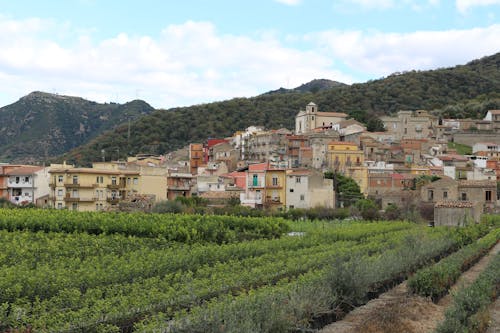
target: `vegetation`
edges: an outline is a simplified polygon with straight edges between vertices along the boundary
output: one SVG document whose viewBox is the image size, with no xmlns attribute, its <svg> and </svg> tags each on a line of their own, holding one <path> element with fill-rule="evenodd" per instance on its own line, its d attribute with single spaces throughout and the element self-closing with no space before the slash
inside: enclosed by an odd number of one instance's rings
<svg viewBox="0 0 500 333">
<path fill-rule="evenodd" d="M 475 332 L 485 332 L 487 328 L 489 320 L 489 312 L 488 305 L 496 299 L 500 290 L 500 254 L 497 254 L 493 259 L 488 266 L 474 282 L 468 287 L 460 289 L 454 296 L 451 308 L 446 312 L 444 321 L 438 327 L 436 331 L 438 333 Z"/>
<path fill-rule="evenodd" d="M 359 186 L 354 179 L 344 175 L 330 171 L 324 173 L 325 178 L 334 180 L 334 187 L 336 196 L 336 200 L 340 205 L 342 207 L 348 207 L 352 205 L 364 197 L 361 191 Z"/>
<path fill-rule="evenodd" d="M 463 144 L 452 142 L 448 142 L 448 148 L 456 150 L 458 154 L 463 155 L 468 155 L 472 154 L 472 147 Z"/>
<path fill-rule="evenodd" d="M 163 237 L 171 241 L 190 243 L 207 242 L 225 243 L 250 239 L 278 237 L 289 229 L 289 225 L 284 220 L 277 218 L 246 218 L 230 216 L 214 216 L 159 214 L 141 214 L 90 212 L 85 213 L 59 210 L 42 210 L 32 209 L 16 210 L 0 209 L 0 228 L 11 231 L 22 230 L 53 232 L 61 231 L 66 232 L 83 232 L 91 234 L 120 234 L 143 237 Z"/>
<path fill-rule="evenodd" d="M 411 292 L 424 296 L 429 296 L 435 301 L 447 293 L 449 288 L 453 285 L 460 275 L 464 271 L 474 264 L 478 260 L 487 253 L 490 248 L 495 245 L 500 238 L 500 230 L 496 229 L 479 241 L 469 245 L 457 252 L 449 256 L 432 266 L 424 269 L 416 273 L 408 282 L 408 287 Z"/>
<path fill-rule="evenodd" d="M 170 330 L 192 332 L 219 332 L 223 325 L 225 332 L 281 332 L 314 326 L 314 318 L 325 313 L 340 313 L 366 301 L 368 297 L 391 281 L 399 279 L 432 259 L 478 237 L 483 227 L 473 226 L 459 230 L 444 228 L 429 228 L 406 222 L 358 222 L 304 221 L 288 222 L 276 217 L 252 218 L 229 216 L 215 216 L 156 214 L 95 214 L 66 211 L 0 210 L 0 331 L 11 330 L 45 332 L 101 332 Z M 184 207 L 202 205 L 194 198 L 181 203 Z M 282 234 L 290 230 L 295 233 Z"/>
<path fill-rule="evenodd" d="M 13 104 L 0 108 L 0 160 L 11 160 L 27 162 L 40 161 L 59 155 L 87 142 L 102 133 L 128 121 L 133 121 L 142 116 L 151 113 L 154 109 L 146 103 L 138 100 L 123 104 L 101 104 L 89 101 L 76 97 L 62 96 L 39 92 L 34 92 L 22 98 Z M 122 147 L 109 147 L 105 153 L 108 157 L 118 158 L 118 150 Z"/>
<path fill-rule="evenodd" d="M 403 110 L 426 109 L 435 111 L 438 115 L 454 117 L 483 116 L 488 109 L 500 108 L 500 76 L 499 63 L 500 53 L 495 55 L 471 62 L 466 65 L 429 71 L 414 71 L 394 74 L 386 78 L 348 86 L 337 86 L 327 90 L 265 94 L 251 98 L 236 98 L 226 101 L 165 110 L 158 110 L 131 123 L 129 141 L 127 125 L 123 125 L 70 152 L 61 158 L 82 165 L 101 159 L 101 150 L 112 151 L 119 149 L 120 154 L 152 153 L 159 154 L 172 151 L 185 146 L 189 143 L 203 141 L 210 137 L 226 137 L 251 125 L 264 125 L 269 128 L 294 128 L 294 118 L 298 111 L 312 101 L 319 105 L 320 110 L 346 112 L 354 118 L 369 125 L 370 129 L 381 129 L 375 117 Z"/>
</svg>

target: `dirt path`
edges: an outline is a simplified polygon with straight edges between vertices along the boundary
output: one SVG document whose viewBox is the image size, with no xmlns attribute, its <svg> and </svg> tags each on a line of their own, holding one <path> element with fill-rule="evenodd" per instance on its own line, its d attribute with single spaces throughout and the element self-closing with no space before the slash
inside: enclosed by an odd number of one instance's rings
<svg viewBox="0 0 500 333">
<path fill-rule="evenodd" d="M 444 318 L 444 312 L 451 303 L 453 297 L 449 294 L 441 299 L 438 304 L 434 304 L 430 299 L 408 294 L 405 281 L 387 292 L 382 294 L 377 298 L 370 301 L 365 305 L 357 308 L 352 311 L 342 320 L 327 326 L 320 331 L 322 333 L 349 333 L 360 332 L 373 333 L 430 332 L 434 331 L 437 326 Z M 477 263 L 467 271 L 463 273 L 457 282 L 451 289 L 454 290 L 475 280 L 478 276 L 486 267 L 493 256 L 500 251 L 500 243 L 497 243 L 495 247 L 484 257 Z M 500 331 L 499 327 L 493 327 L 493 322 L 490 333 Z"/>
<path fill-rule="evenodd" d="M 500 333 L 500 297 L 498 297 L 494 304 L 492 306 L 490 310 L 490 321 L 491 319 L 490 326 L 486 333 Z"/>
</svg>

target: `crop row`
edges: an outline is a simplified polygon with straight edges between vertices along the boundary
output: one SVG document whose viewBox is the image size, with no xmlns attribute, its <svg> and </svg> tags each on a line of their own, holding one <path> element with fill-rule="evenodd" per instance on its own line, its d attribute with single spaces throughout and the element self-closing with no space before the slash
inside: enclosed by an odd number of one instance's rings
<svg viewBox="0 0 500 333">
<path fill-rule="evenodd" d="M 495 229 L 486 236 L 478 241 L 471 244 L 463 248 L 457 252 L 443 259 L 434 265 L 419 271 L 408 281 L 408 287 L 410 292 L 418 294 L 422 296 L 429 296 L 435 301 L 447 293 L 449 288 L 453 285 L 460 275 L 464 271 L 482 257 L 500 238 L 500 229 Z"/>
<path fill-rule="evenodd" d="M 146 247 L 117 256 L 114 251 L 98 256 L 68 258 L 64 257 L 53 258 L 49 261 L 36 261 L 36 255 L 30 260 L 20 262 L 14 265 L 2 266 L 0 272 L 0 302 L 11 302 L 18 298 L 24 297 L 30 300 L 50 298 L 62 289 L 71 288 L 77 288 L 83 291 L 90 288 L 111 284 L 131 282 L 139 278 L 145 278 L 162 275 L 185 269 L 195 270 L 200 266 L 233 260 L 239 260 L 271 253 L 286 252 L 290 254 L 297 250 L 331 242 L 330 235 L 336 240 L 340 237 L 332 230 L 321 235 L 314 235 L 299 237 L 283 237 L 282 239 L 262 240 L 221 245 L 209 244 L 178 245 L 174 247 L 153 249 Z M 381 223 L 379 234 L 373 232 L 372 238 L 377 237 L 383 239 L 389 231 L 398 232 L 402 227 L 410 228 L 411 224 L 390 227 Z M 20 245 L 20 252 L 28 252 L 23 250 Z M 344 233 L 345 238 L 349 239 L 348 235 Z"/>
<path fill-rule="evenodd" d="M 275 285 L 267 285 L 236 296 L 229 293 L 190 309 L 177 312 L 173 320 L 170 314 L 158 314 L 150 317 L 135 326 L 138 332 L 271 332 L 277 333 L 295 330 L 306 330 L 314 325 L 314 318 L 327 314 L 333 315 L 349 308 L 366 302 L 369 293 L 387 281 L 407 274 L 434 257 L 450 250 L 456 243 L 449 235 L 441 234 L 438 238 L 422 233 L 415 236 L 409 236 L 398 246 L 374 256 L 356 254 L 348 260 L 332 260 L 330 264 L 319 270 L 309 271 L 293 281 L 283 280 Z"/>
<path fill-rule="evenodd" d="M 345 260 L 356 254 L 373 253 L 395 245 L 404 235 L 400 234 L 391 243 L 377 239 L 358 246 L 353 242 L 336 242 L 332 244 L 324 244 L 292 252 L 284 251 L 246 259 L 240 261 L 236 260 L 200 267 L 195 271 L 177 272 L 161 277 L 157 276 L 122 285 L 114 284 L 105 287 L 88 289 L 85 293 L 76 288 L 66 289 L 56 296 L 46 300 L 36 300 L 31 303 L 21 299 L 10 305 L 0 320 L 11 327 L 20 327 L 29 324 L 38 331 L 46 329 L 50 331 L 67 330 L 79 330 L 88 331 L 90 326 L 104 322 L 123 326 L 127 322 L 131 323 L 146 314 L 164 311 L 173 315 L 173 311 L 199 304 L 203 300 L 209 299 L 225 293 L 236 293 L 252 287 L 269 284 L 284 278 L 290 279 L 302 273 L 323 267 L 332 261 L 332 258 L 341 258 Z M 19 317 L 19 313 L 30 314 L 24 317 Z"/>
<path fill-rule="evenodd" d="M 500 291 L 500 254 L 497 254 L 492 260 L 487 267 L 473 283 L 469 286 L 458 290 L 453 299 L 453 305 L 445 312 L 445 319 L 438 327 L 436 331 L 438 333 L 473 332 L 482 332 L 486 331 L 489 319 L 489 312 L 488 305 L 497 298 Z"/>
<path fill-rule="evenodd" d="M 120 234 L 154 238 L 161 237 L 173 241 L 188 243 L 205 242 L 225 243 L 252 239 L 280 237 L 283 233 L 289 230 L 289 225 L 284 219 L 267 217 L 263 218 L 205 215 L 156 214 L 85 212 L 78 212 L 58 210 L 38 210 L 34 209 L 16 210 L 0 209 L 0 228 L 11 231 L 18 230 L 23 230 L 53 232 L 85 232 L 91 234 Z"/>
</svg>

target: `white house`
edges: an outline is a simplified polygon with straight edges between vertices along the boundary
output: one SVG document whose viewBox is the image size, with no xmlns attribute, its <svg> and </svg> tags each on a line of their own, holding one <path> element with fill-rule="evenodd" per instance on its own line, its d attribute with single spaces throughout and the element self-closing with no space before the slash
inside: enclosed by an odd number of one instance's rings
<svg viewBox="0 0 500 333">
<path fill-rule="evenodd" d="M 287 209 L 300 208 L 305 208 L 324 207 L 331 208 L 335 207 L 335 199 L 332 179 L 324 179 L 323 174 L 314 172 L 310 170 L 302 170 L 292 169 L 286 171 L 286 202 L 285 204 Z"/>
<path fill-rule="evenodd" d="M 45 168 L 37 166 L 22 166 L 6 172 L 7 177 L 8 175 L 7 185 L 9 196 L 9 200 L 13 203 L 18 205 L 25 204 L 36 203 L 36 200 L 49 194 L 49 181 L 48 168 Z"/>
</svg>

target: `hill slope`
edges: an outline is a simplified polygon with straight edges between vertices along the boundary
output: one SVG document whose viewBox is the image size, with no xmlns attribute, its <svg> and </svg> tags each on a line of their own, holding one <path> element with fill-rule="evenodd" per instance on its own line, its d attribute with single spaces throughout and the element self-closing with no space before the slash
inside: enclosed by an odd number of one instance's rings
<svg viewBox="0 0 500 333">
<path fill-rule="evenodd" d="M 0 160 L 24 162 L 37 161 L 62 154 L 73 148 L 83 144 L 107 130 L 111 129 L 129 119 L 134 120 L 143 115 L 151 113 L 154 109 L 146 103 L 138 100 L 123 104 L 101 104 L 85 100 L 81 98 L 57 95 L 40 92 L 33 92 L 10 105 L 0 108 Z"/>
</svg>

